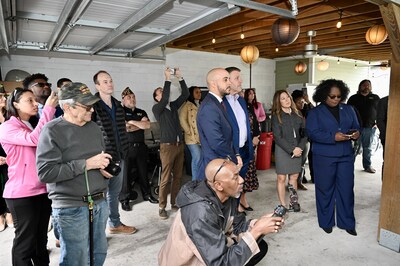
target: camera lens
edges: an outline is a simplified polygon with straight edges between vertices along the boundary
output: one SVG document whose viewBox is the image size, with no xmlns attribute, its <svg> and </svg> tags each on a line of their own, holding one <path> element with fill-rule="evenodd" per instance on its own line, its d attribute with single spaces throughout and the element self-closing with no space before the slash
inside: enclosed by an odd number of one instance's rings
<svg viewBox="0 0 400 266">
<path fill-rule="evenodd" d="M 121 172 L 121 168 L 113 161 L 111 160 L 109 164 L 104 170 L 111 174 L 111 175 L 116 176 Z"/>
</svg>

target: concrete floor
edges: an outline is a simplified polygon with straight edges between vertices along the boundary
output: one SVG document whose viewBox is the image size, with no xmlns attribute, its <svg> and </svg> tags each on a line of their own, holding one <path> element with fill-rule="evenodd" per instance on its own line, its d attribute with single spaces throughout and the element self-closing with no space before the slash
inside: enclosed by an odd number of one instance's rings
<svg viewBox="0 0 400 266">
<path fill-rule="evenodd" d="M 373 165 L 377 170 L 377 174 L 372 174 L 362 171 L 360 156 L 357 157 L 355 175 L 355 188 L 356 202 L 355 211 L 358 236 L 354 237 L 335 227 L 332 234 L 327 235 L 318 225 L 316 215 L 314 184 L 307 184 L 309 191 L 299 191 L 300 202 L 302 207 L 301 213 L 290 213 L 283 229 L 279 233 L 269 235 L 265 237 L 269 246 L 269 253 L 259 265 L 361 265 L 400 265 L 400 253 L 391 250 L 379 245 L 377 239 L 381 186 L 381 149 L 373 158 Z M 157 257 L 159 250 L 165 239 L 175 214 L 171 213 L 168 205 L 167 210 L 171 217 L 167 220 L 159 220 L 158 215 L 158 205 L 136 201 L 131 212 L 121 211 L 122 220 L 125 224 L 132 225 L 138 228 L 138 232 L 130 236 L 116 235 L 108 235 L 109 250 L 105 265 L 117 266 L 122 265 L 143 265 L 150 266 L 157 265 Z M 256 218 L 265 213 L 271 212 L 278 203 L 277 193 L 275 187 L 276 177 L 274 168 L 263 171 L 258 171 L 260 189 L 248 194 L 249 203 L 256 210 L 248 213 L 248 218 Z M 13 230 L 8 228 L 0 234 L 0 265 L 11 265 L 10 254 L 12 244 Z M 55 241 L 53 232 L 49 232 L 49 247 L 51 247 L 50 265 L 58 265 L 60 251 L 54 246 Z"/>
</svg>

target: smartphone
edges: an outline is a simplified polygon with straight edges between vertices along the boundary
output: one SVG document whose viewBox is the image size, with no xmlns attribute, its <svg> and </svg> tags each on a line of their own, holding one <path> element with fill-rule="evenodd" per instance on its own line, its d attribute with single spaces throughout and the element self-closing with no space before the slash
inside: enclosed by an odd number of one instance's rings
<svg viewBox="0 0 400 266">
<path fill-rule="evenodd" d="M 346 133 L 346 135 L 352 135 L 356 132 L 358 131 L 355 129 L 349 129 Z"/>
<path fill-rule="evenodd" d="M 303 95 L 307 95 L 307 88 L 305 87 L 306 88 L 302 88 Z"/>
<path fill-rule="evenodd" d="M 176 71 L 176 69 L 174 68 L 170 68 L 170 71 L 171 75 L 175 75 Z"/>
</svg>

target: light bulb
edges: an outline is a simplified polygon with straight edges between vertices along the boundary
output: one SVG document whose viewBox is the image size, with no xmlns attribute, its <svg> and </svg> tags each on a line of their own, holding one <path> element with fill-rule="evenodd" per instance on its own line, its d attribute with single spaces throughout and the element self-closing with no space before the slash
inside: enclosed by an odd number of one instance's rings
<svg viewBox="0 0 400 266">
<path fill-rule="evenodd" d="M 240 38 L 242 39 L 246 38 L 245 37 L 243 33 L 241 33 Z"/>
<path fill-rule="evenodd" d="M 217 43 L 216 42 L 215 38 L 213 38 L 212 41 L 213 44 Z"/>
<path fill-rule="evenodd" d="M 275 52 L 278 52 L 279 50 L 279 48 L 277 46 L 275 49 Z"/>
<path fill-rule="evenodd" d="M 339 20 L 336 25 L 336 28 L 339 29 L 341 28 L 342 24 L 341 20 Z"/>
</svg>

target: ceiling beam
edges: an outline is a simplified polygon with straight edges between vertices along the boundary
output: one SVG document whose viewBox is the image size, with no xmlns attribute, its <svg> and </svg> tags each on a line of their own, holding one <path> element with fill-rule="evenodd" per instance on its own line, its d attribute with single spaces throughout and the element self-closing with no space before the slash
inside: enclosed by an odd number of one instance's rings
<svg viewBox="0 0 400 266">
<path fill-rule="evenodd" d="M 0 21 L 3 23 L 0 23 L 0 34 L 2 43 L 2 47 L 8 54 L 9 52 L 8 45 L 8 41 L 7 36 L 6 29 L 4 21 L 4 17 L 3 12 L 2 2 L 0 2 Z"/>
<path fill-rule="evenodd" d="M 65 26 L 68 18 L 70 15 L 73 8 L 78 0 L 68 0 L 63 9 L 54 28 L 49 40 L 47 49 L 49 53 L 52 50 L 55 43 L 59 37 L 60 34 L 62 30 Z"/>
<path fill-rule="evenodd" d="M 118 38 L 128 30 L 140 22 L 154 13 L 167 4 L 173 0 L 151 0 L 150 2 L 146 3 L 144 7 L 133 14 L 113 31 L 111 32 L 101 40 L 90 50 L 90 54 L 95 54 Z"/>
<path fill-rule="evenodd" d="M 219 0 L 217 1 L 235 5 L 264 12 L 269 13 L 275 14 L 284 17 L 291 18 L 295 18 L 295 15 L 291 12 L 287 10 L 264 4 L 256 2 L 245 0 Z"/>
<path fill-rule="evenodd" d="M 166 43 L 189 33 L 223 18 L 231 15 L 236 13 L 240 11 L 240 7 L 235 7 L 231 9 L 227 8 L 222 8 L 211 14 L 207 16 L 202 17 L 197 20 L 187 24 L 186 26 L 174 31 L 170 34 L 162 37 L 157 37 L 150 41 L 133 49 L 131 54 L 132 58 L 146 51 L 161 45 L 167 44 Z"/>
<path fill-rule="evenodd" d="M 16 19 L 26 20 L 30 20 L 46 22 L 56 23 L 59 17 L 42 14 L 28 12 L 20 11 L 16 12 Z M 113 29 L 117 28 L 120 24 L 113 23 L 109 23 L 102 21 L 98 21 L 78 19 L 72 26 L 81 26 L 99 28 L 109 29 Z M 169 34 L 171 31 L 164 29 L 160 28 L 144 27 L 139 27 L 134 29 L 134 32 L 138 32 L 156 34 Z M 68 24 L 72 24 L 72 21 Z"/>
<path fill-rule="evenodd" d="M 365 1 L 378 5 L 384 5 L 388 3 L 391 3 L 396 4 L 400 6 L 400 0 L 365 0 Z"/>
<path fill-rule="evenodd" d="M 400 6 L 393 4 L 389 4 L 387 5 L 380 5 L 380 10 L 387 30 L 393 54 L 393 59 L 397 61 L 397 63 L 400 63 Z"/>
<path fill-rule="evenodd" d="M 84 1 L 80 1 L 78 6 L 74 11 L 72 17 L 69 22 L 66 28 L 65 26 L 64 29 L 62 33 L 58 39 L 55 45 L 56 47 L 60 46 L 66 37 L 69 33 L 71 29 L 75 26 L 76 23 L 82 15 L 83 13 L 92 1 L 93 0 L 82 0 Z"/>
<path fill-rule="evenodd" d="M 16 0 L 13 0 L 9 1 L 5 1 L 5 6 L 3 6 L 3 11 L 6 16 L 7 24 L 6 29 L 8 37 L 9 42 L 8 46 L 15 44 L 17 40 L 17 32 L 16 11 Z"/>
</svg>

